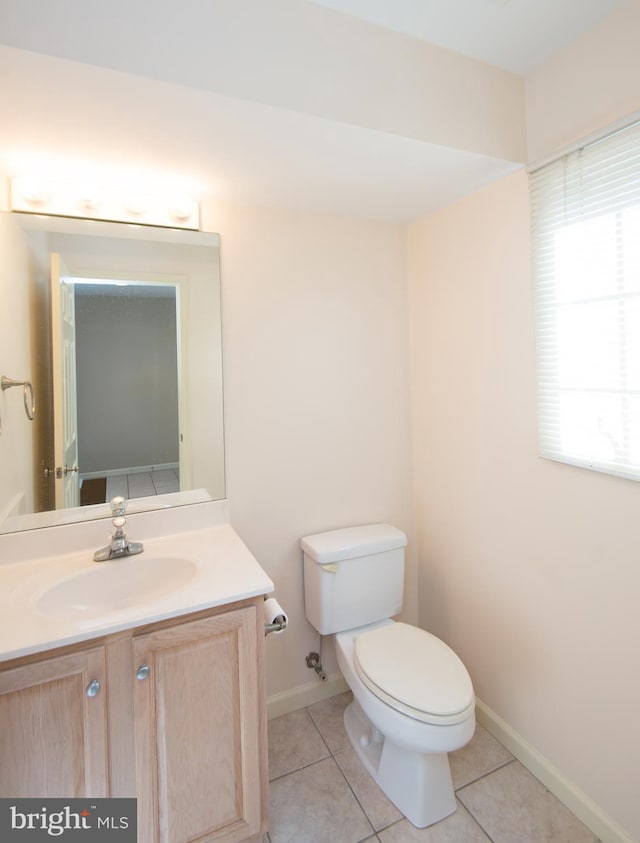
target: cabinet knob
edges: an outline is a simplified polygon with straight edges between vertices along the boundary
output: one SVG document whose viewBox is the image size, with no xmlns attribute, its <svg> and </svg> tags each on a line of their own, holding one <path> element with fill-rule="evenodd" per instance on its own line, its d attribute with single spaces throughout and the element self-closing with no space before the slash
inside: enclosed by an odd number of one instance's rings
<svg viewBox="0 0 640 843">
<path fill-rule="evenodd" d="M 88 685 L 86 689 L 86 695 L 91 698 L 96 696 L 99 692 L 101 688 L 100 682 L 96 679 L 93 679 Z"/>
<path fill-rule="evenodd" d="M 147 664 L 143 664 L 139 666 L 137 671 L 136 676 L 138 680 L 143 680 L 147 679 L 150 673 L 150 668 Z"/>
</svg>

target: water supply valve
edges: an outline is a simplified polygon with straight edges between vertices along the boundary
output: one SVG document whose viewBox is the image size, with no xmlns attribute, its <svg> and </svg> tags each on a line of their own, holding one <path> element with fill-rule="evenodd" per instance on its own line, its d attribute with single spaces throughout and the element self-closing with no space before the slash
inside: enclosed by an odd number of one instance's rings
<svg viewBox="0 0 640 843">
<path fill-rule="evenodd" d="M 326 681 L 326 675 L 323 670 L 319 654 L 315 652 L 310 652 L 305 659 L 307 667 L 314 670 L 323 681 Z"/>
</svg>

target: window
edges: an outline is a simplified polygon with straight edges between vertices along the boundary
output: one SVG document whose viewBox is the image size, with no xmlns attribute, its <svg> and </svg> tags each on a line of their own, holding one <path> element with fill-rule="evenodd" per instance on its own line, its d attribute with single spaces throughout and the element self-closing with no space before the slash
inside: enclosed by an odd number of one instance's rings
<svg viewBox="0 0 640 843">
<path fill-rule="evenodd" d="M 640 124 L 636 124 L 546 165 L 531 174 L 532 225 L 536 303 L 538 371 L 538 419 L 541 456 L 640 480 Z"/>
</svg>

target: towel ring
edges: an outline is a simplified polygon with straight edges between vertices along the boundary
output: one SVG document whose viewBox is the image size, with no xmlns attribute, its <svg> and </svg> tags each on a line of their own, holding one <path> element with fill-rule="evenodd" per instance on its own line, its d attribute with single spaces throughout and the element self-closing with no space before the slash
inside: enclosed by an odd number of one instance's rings
<svg viewBox="0 0 640 843">
<path fill-rule="evenodd" d="M 23 386 L 23 397 L 25 413 L 30 421 L 33 421 L 35 417 L 35 402 L 33 386 L 30 381 L 18 381 L 3 375 L 0 379 L 0 387 L 2 391 L 15 386 Z"/>
</svg>

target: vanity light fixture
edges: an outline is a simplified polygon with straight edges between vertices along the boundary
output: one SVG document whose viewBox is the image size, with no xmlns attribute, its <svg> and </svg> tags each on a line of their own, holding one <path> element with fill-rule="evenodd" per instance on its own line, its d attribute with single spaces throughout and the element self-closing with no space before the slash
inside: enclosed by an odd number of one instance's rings
<svg viewBox="0 0 640 843">
<path fill-rule="evenodd" d="M 131 218 L 142 219 L 148 210 L 147 205 L 143 197 L 136 197 L 127 199 L 126 201 L 125 208 Z"/>
<path fill-rule="evenodd" d="M 49 195 L 46 187 L 47 186 L 40 182 L 32 180 L 27 181 L 25 180 L 22 191 L 25 200 L 32 208 L 41 208 L 46 205 L 49 199 Z"/>
<path fill-rule="evenodd" d="M 174 205 L 171 210 L 171 217 L 177 222 L 185 222 L 189 220 L 192 212 L 188 200 L 182 200 L 181 202 Z"/>
<path fill-rule="evenodd" d="M 11 183 L 11 210 L 15 212 L 90 219 L 163 227 L 196 230 L 200 230 L 200 211 L 198 202 L 184 197 L 133 193 L 103 189 L 89 189 L 68 184 L 23 178 L 12 178 Z"/>
<path fill-rule="evenodd" d="M 99 208 L 99 202 L 94 191 L 91 192 L 85 191 L 80 198 L 80 206 L 85 214 L 95 211 Z"/>
</svg>

